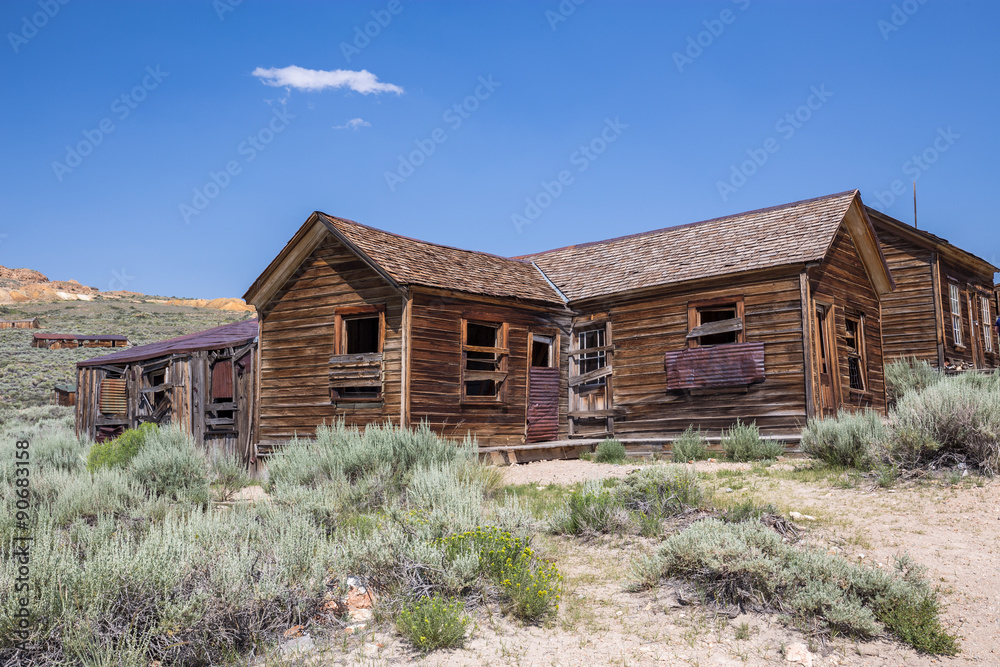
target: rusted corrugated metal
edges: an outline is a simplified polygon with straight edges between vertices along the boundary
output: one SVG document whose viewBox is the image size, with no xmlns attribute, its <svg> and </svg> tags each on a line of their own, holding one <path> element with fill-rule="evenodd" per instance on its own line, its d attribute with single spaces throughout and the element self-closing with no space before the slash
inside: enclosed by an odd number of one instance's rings
<svg viewBox="0 0 1000 667">
<path fill-rule="evenodd" d="M 226 359 L 213 364 L 212 373 L 212 391 L 211 396 L 213 400 L 217 401 L 220 399 L 233 399 L 233 383 L 232 364 L 230 360 Z"/>
<path fill-rule="evenodd" d="M 527 437 L 527 442 L 540 442 L 558 439 L 559 368 L 531 367 L 529 371 L 529 397 L 527 415 L 528 426 Z"/>
<path fill-rule="evenodd" d="M 106 414 L 126 414 L 127 410 L 126 379 L 122 378 L 106 378 L 101 381 L 100 389 L 99 408 L 101 413 Z"/>
<path fill-rule="evenodd" d="M 714 388 L 748 386 L 748 385 L 765 381 L 764 354 L 764 344 L 760 342 L 753 342 L 693 348 L 665 354 L 665 362 L 668 390 Z"/>
</svg>

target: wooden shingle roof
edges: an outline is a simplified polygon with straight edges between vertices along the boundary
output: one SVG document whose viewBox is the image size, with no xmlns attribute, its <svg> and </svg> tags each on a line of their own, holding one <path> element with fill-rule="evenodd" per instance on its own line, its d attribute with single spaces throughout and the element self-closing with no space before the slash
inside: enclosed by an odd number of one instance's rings
<svg viewBox="0 0 1000 667">
<path fill-rule="evenodd" d="M 335 234 L 369 258 L 399 285 L 415 285 L 461 291 L 493 297 L 514 298 L 548 303 L 563 304 L 562 299 L 541 274 L 529 261 L 508 258 L 481 252 L 464 250 L 418 240 L 384 231 L 341 218 L 320 214 L 323 220 Z"/>
<path fill-rule="evenodd" d="M 636 289 L 767 268 L 818 261 L 823 259 L 852 204 L 859 195 L 857 189 L 836 194 L 689 224 L 547 251 L 518 258 L 535 262 L 547 276 L 571 301 L 609 295 Z"/>
</svg>

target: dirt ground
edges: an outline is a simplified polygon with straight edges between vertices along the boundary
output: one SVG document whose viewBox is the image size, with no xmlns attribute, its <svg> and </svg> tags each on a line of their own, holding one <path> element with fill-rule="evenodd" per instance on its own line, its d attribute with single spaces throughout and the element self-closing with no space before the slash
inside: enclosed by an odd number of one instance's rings
<svg viewBox="0 0 1000 667">
<path fill-rule="evenodd" d="M 435 652 L 423 658 L 389 631 L 366 631 L 303 658 L 302 663 L 390 665 L 415 662 L 427 665 L 486 665 L 553 666 L 588 665 L 769 665 L 773 664 L 836 665 L 1000 665 L 1000 483 L 989 480 L 903 484 L 891 489 L 874 489 L 866 482 L 849 489 L 823 478 L 809 481 L 783 474 L 802 462 L 784 462 L 762 472 L 746 464 L 699 462 L 695 469 L 709 474 L 707 483 L 722 503 L 750 498 L 816 518 L 800 521 L 805 543 L 878 567 L 891 567 L 895 555 L 905 552 L 927 568 L 927 576 L 942 589 L 944 624 L 961 637 L 961 653 L 956 657 L 927 657 L 891 641 L 859 642 L 837 638 L 823 642 L 785 624 L 776 616 L 750 614 L 732 618 L 681 603 L 675 591 L 665 587 L 639 593 L 626 592 L 628 563 L 634 556 L 653 550 L 659 540 L 633 537 L 614 537 L 589 540 L 541 535 L 535 545 L 542 555 L 555 559 L 565 578 L 559 617 L 542 627 L 522 626 L 494 610 L 479 614 L 463 649 Z M 513 466 L 505 470 L 507 484 L 571 484 L 592 478 L 621 477 L 638 466 L 598 464 L 582 461 L 552 461 Z"/>
</svg>

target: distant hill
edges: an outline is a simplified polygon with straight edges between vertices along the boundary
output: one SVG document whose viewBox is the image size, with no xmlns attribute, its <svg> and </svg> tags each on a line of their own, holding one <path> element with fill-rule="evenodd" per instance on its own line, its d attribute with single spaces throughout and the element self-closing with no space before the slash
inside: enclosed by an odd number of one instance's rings
<svg viewBox="0 0 1000 667">
<path fill-rule="evenodd" d="M 98 288 L 83 285 L 76 280 L 52 281 L 40 272 L 25 268 L 9 268 L 0 266 L 0 305 L 68 301 L 114 300 L 155 302 L 239 312 L 253 312 L 254 308 L 238 298 L 198 299 L 182 299 L 154 297 L 135 292 L 123 290 L 101 292 Z"/>
</svg>

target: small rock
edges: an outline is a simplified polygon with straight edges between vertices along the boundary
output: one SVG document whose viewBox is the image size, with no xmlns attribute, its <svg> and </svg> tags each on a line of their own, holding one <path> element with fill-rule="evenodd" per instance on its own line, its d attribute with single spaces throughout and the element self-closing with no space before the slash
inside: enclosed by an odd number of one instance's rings
<svg viewBox="0 0 1000 667">
<path fill-rule="evenodd" d="M 879 650 L 877 646 L 865 643 L 859 643 L 857 646 L 857 651 L 860 655 L 869 657 L 873 657 L 879 655 Z"/>
<path fill-rule="evenodd" d="M 283 636 L 286 638 L 293 638 L 301 636 L 304 626 L 300 625 L 297 625 L 290 628 L 283 632 Z"/>
<path fill-rule="evenodd" d="M 792 663 L 798 663 L 808 667 L 812 667 L 813 663 L 815 657 L 813 653 L 809 652 L 806 646 L 801 643 L 790 644 L 786 647 L 785 656 L 786 661 Z"/>
<path fill-rule="evenodd" d="M 310 651 L 314 648 L 314 643 L 312 638 L 308 635 L 304 635 L 283 644 L 279 648 L 280 652 L 285 655 L 289 655 L 295 653 L 304 653 Z"/>
<path fill-rule="evenodd" d="M 373 611 L 369 608 L 363 608 L 359 609 L 351 609 L 348 614 L 350 620 L 356 623 L 365 623 L 371 620 L 373 616 Z"/>
<path fill-rule="evenodd" d="M 357 632 L 363 631 L 367 627 L 367 623 L 358 623 L 351 625 L 347 626 L 344 630 L 345 634 L 353 634 Z"/>
<path fill-rule="evenodd" d="M 707 461 L 709 463 L 713 463 L 717 462 L 717 459 L 715 458 L 708 458 Z"/>
<path fill-rule="evenodd" d="M 729 493 L 733 492 L 733 489 L 729 487 L 725 487 L 719 490 L 722 493 Z"/>
<path fill-rule="evenodd" d="M 789 513 L 790 518 L 797 521 L 805 520 L 806 521 L 816 521 L 816 517 L 808 515 L 802 514 L 796 511 L 793 511 Z"/>
<path fill-rule="evenodd" d="M 378 654 L 380 647 L 378 644 L 372 643 L 367 643 L 362 646 L 362 651 L 367 657 L 372 657 Z"/>
</svg>

